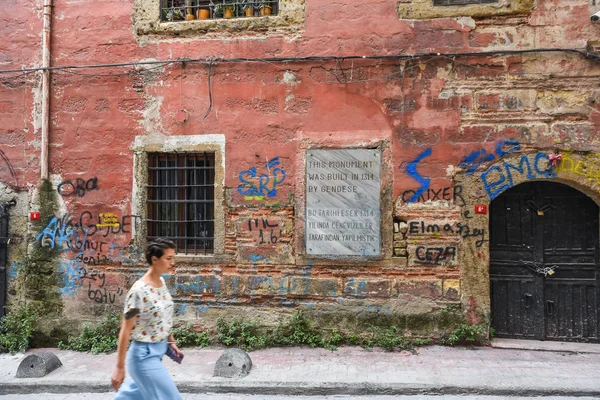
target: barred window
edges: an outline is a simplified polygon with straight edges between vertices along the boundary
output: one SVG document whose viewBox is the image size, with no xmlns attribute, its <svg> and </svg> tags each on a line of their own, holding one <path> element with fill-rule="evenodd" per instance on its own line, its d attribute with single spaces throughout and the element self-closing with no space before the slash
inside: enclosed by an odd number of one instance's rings
<svg viewBox="0 0 600 400">
<path fill-rule="evenodd" d="M 479 4 L 496 3 L 499 1 L 497 0 L 433 0 L 433 5 L 436 6 L 441 6 L 460 5 L 475 4 Z"/>
<path fill-rule="evenodd" d="M 160 15 L 161 20 L 170 22 L 200 19 L 224 19 L 247 17 L 255 17 L 269 15 L 277 15 L 279 6 L 278 0 L 161 0 L 161 10 Z"/>
<path fill-rule="evenodd" d="M 203 152 L 201 153 L 148 153 L 148 170 L 147 203 L 148 208 L 147 231 L 149 240 L 156 237 L 167 237 L 176 243 L 178 253 L 189 254 L 205 254 L 214 252 L 215 190 L 215 153 Z"/>
</svg>

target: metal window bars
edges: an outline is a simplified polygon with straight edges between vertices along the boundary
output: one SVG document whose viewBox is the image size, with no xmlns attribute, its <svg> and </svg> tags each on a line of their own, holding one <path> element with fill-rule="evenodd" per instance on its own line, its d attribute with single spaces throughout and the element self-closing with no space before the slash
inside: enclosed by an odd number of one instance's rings
<svg viewBox="0 0 600 400">
<path fill-rule="evenodd" d="M 242 18 L 256 17 L 270 15 L 277 15 L 279 10 L 279 0 L 161 0 L 161 20 L 167 22 L 173 22 L 200 19 L 219 19 Z"/>
<path fill-rule="evenodd" d="M 159 237 L 167 237 L 176 243 L 178 253 L 189 254 L 205 254 L 214 252 L 214 206 L 215 162 L 214 153 L 202 152 L 204 153 L 148 153 L 147 218 L 148 239 Z"/>
</svg>

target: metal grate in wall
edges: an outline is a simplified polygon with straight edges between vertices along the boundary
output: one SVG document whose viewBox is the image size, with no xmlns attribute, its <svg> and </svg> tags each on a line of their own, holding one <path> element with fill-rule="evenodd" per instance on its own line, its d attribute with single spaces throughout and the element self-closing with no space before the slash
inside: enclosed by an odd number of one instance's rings
<svg viewBox="0 0 600 400">
<path fill-rule="evenodd" d="M 436 6 L 447 6 L 460 5 L 475 4 L 479 4 L 498 3 L 498 0 L 433 0 L 433 5 Z"/>
<path fill-rule="evenodd" d="M 217 19 L 246 18 L 270 15 L 277 15 L 279 10 L 279 0 L 161 0 L 161 20 L 167 22 L 187 21 L 198 19 Z"/>
<path fill-rule="evenodd" d="M 214 253 L 214 202 L 215 160 L 214 153 L 202 152 L 200 153 L 148 153 L 147 222 L 148 241 L 156 237 L 165 237 L 174 241 L 177 246 L 177 253 L 190 254 L 199 254 Z"/>
</svg>

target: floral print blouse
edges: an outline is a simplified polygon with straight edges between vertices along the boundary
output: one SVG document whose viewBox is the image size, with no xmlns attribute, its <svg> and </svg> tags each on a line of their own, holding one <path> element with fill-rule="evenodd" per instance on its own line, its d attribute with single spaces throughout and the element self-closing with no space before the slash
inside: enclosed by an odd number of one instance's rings
<svg viewBox="0 0 600 400">
<path fill-rule="evenodd" d="M 136 281 L 128 292 L 125 303 L 124 313 L 126 319 L 139 315 L 131 334 L 131 339 L 136 341 L 147 342 L 159 342 L 164 340 L 169 336 L 173 323 L 173 314 L 174 310 L 173 301 L 163 278 L 161 277 L 162 286 L 159 288 L 152 287 L 141 280 Z"/>
</svg>

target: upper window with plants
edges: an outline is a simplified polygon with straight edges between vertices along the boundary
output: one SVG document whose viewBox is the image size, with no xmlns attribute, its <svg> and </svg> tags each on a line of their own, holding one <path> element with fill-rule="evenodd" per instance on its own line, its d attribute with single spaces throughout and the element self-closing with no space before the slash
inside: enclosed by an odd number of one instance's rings
<svg viewBox="0 0 600 400">
<path fill-rule="evenodd" d="M 296 37 L 304 31 L 305 27 L 306 14 L 305 10 L 306 0 L 218 0 L 133 0 L 132 22 L 136 40 L 140 42 L 168 40 L 174 37 L 183 38 L 207 39 L 244 38 L 258 38 L 262 40 L 267 34 L 275 34 L 281 36 Z"/>
<path fill-rule="evenodd" d="M 249 18 L 270 15 L 277 15 L 279 10 L 278 0 L 161 0 L 161 10 L 160 14 L 162 22 L 170 22 L 213 19 Z"/>
</svg>

